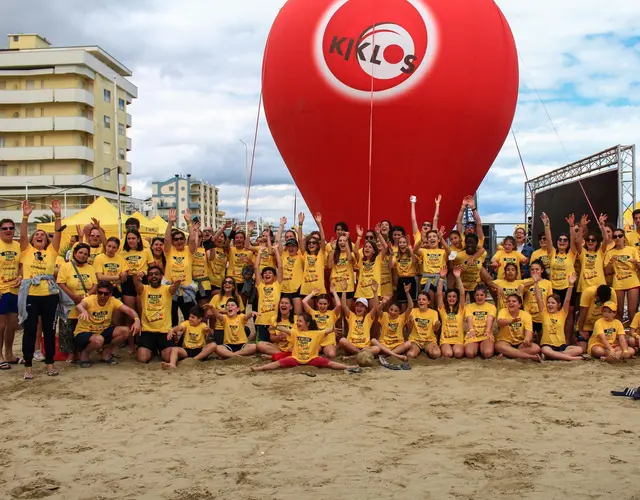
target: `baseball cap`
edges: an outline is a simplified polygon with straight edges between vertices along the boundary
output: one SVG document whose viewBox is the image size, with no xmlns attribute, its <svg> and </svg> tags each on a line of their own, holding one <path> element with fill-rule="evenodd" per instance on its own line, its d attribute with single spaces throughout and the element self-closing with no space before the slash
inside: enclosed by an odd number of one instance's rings
<svg viewBox="0 0 640 500">
<path fill-rule="evenodd" d="M 617 305 L 615 302 L 611 301 L 608 301 L 603 304 L 603 307 L 606 307 L 615 312 L 617 311 Z"/>
<path fill-rule="evenodd" d="M 287 239 L 285 243 L 285 246 L 291 246 L 289 245 L 298 246 L 298 242 L 296 239 L 292 238 L 288 239 Z"/>
<path fill-rule="evenodd" d="M 366 307 L 368 307 L 368 300 L 365 298 L 359 298 L 356 300 L 356 304 L 358 303 L 362 304 Z"/>
</svg>

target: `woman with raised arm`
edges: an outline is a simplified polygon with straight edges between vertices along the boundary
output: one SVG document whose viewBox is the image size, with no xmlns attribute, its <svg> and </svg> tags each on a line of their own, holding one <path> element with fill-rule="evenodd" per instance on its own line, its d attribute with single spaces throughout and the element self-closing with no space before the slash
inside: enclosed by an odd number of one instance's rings
<svg viewBox="0 0 640 500">
<path fill-rule="evenodd" d="M 637 311 L 639 294 L 640 281 L 638 277 L 639 265 L 638 248 L 633 246 L 626 246 L 625 233 L 623 229 L 616 228 L 613 232 L 613 240 L 615 245 L 613 249 L 607 252 L 604 263 L 608 274 L 613 274 L 613 278 L 612 287 L 615 291 L 617 298 L 617 318 L 622 321 L 625 299 L 626 296 L 628 315 L 631 320 Z"/>
<path fill-rule="evenodd" d="M 495 350 L 502 355 L 509 358 L 522 359 L 528 359 L 538 362 L 542 361 L 540 354 L 540 348 L 533 340 L 532 320 L 531 315 L 522 309 L 522 299 L 519 295 L 513 294 L 506 298 L 506 307 L 499 311 L 497 321 L 500 329 L 495 346 Z"/>
<path fill-rule="evenodd" d="M 59 301 L 59 289 L 53 276 L 56 258 L 60 248 L 61 234 L 61 206 L 58 200 L 51 201 L 51 210 L 54 215 L 54 235 L 51 241 L 45 231 L 37 229 L 29 239 L 28 232 L 28 222 L 33 208 L 26 199 L 22 205 L 23 214 L 20 232 L 20 273 L 21 281 L 18 296 L 19 322 L 23 324 L 22 350 L 25 363 L 24 380 L 33 379 L 32 364 L 39 321 L 41 321 L 45 348 L 46 373 L 50 376 L 57 376 L 59 371 L 54 367 L 55 343 L 55 319 Z"/>
<path fill-rule="evenodd" d="M 493 327 L 495 319 L 497 315 L 496 308 L 493 304 L 488 303 L 486 299 L 488 294 L 487 288 L 484 284 L 480 284 L 475 287 L 474 294 L 475 301 L 465 307 L 465 318 L 467 325 L 467 331 L 464 341 L 464 349 L 466 358 L 475 358 L 479 352 L 484 359 L 490 359 L 494 354 L 494 345 L 495 339 L 493 333 Z"/>
<path fill-rule="evenodd" d="M 357 253 L 353 251 L 352 245 L 347 232 L 339 236 L 337 242 L 331 241 L 331 251 L 327 260 L 328 266 L 331 270 L 331 283 L 336 289 L 339 294 L 345 291 L 348 308 L 350 307 L 355 291 L 354 266 L 357 262 Z"/>
<path fill-rule="evenodd" d="M 282 287 L 281 296 L 289 298 L 292 302 L 294 306 L 294 311 L 296 315 L 302 313 L 302 302 L 301 289 L 303 278 L 303 258 L 300 251 L 298 238 L 290 238 L 284 242 L 284 249 L 280 242 L 277 243 L 277 248 L 276 253 L 280 254 L 280 260 L 282 264 Z M 302 226 L 304 219 L 304 213 L 299 213 L 299 226 Z"/>
<path fill-rule="evenodd" d="M 381 282 L 382 264 L 386 257 L 388 246 L 380 236 L 382 249 L 379 253 L 377 242 L 369 240 L 365 241 L 362 251 L 362 256 L 358 261 L 358 276 L 357 287 L 354 296 L 356 298 L 364 298 L 369 299 L 373 298 L 374 293 L 371 286 L 374 282 L 378 284 Z M 376 234 L 379 234 L 379 225 L 376 229 Z"/>
<path fill-rule="evenodd" d="M 398 240 L 398 249 L 397 254 L 394 259 L 394 270 L 397 276 L 397 290 L 396 301 L 400 306 L 402 312 L 406 311 L 408 299 L 407 292 L 413 301 L 417 300 L 417 277 L 418 260 L 412 249 L 406 236 L 401 236 Z M 409 292 L 406 291 L 405 284 L 410 284 Z"/>
<path fill-rule="evenodd" d="M 381 326 L 379 339 L 371 338 L 371 345 L 380 347 L 380 354 L 381 364 L 384 364 L 384 357 L 392 356 L 404 362 L 408 359 L 405 353 L 412 347 L 412 343 L 406 340 L 404 335 L 405 325 L 411 324 L 411 313 L 413 309 L 413 303 L 409 294 L 408 298 L 409 302 L 408 307 L 405 313 L 401 313 L 400 308 L 393 300 L 393 295 L 389 295 L 378 305 L 380 317 L 379 322 Z M 402 369 L 409 369 L 409 365 L 404 364 Z M 406 284 L 405 287 L 409 288 L 410 285 Z M 387 309 L 386 313 L 382 309 Z"/>
<path fill-rule="evenodd" d="M 275 260 L 274 235 L 270 227 L 264 230 L 257 236 L 255 246 L 251 242 L 251 237 L 256 226 L 255 221 L 249 221 L 247 225 L 248 236 L 244 240 L 245 249 L 250 250 L 255 256 L 259 250 L 262 251 L 261 260 L 261 264 L 263 269 L 266 267 L 275 267 Z"/>
<path fill-rule="evenodd" d="M 588 231 L 589 220 L 587 215 L 583 215 L 580 222 L 579 229 L 576 240 L 576 250 L 579 257 L 580 269 L 580 273 L 578 281 L 578 288 L 575 301 L 577 306 L 580 302 L 580 296 L 583 291 L 592 286 L 598 286 L 606 284 L 606 279 L 604 269 L 604 262 L 606 254 L 606 245 L 601 244 L 602 239 L 600 234 Z M 602 234 L 604 234 L 603 223 L 601 219 L 599 222 Z"/>
<path fill-rule="evenodd" d="M 416 207 L 417 199 L 414 195 L 410 198 L 411 208 L 411 213 L 412 231 L 414 238 L 414 245 L 418 245 L 425 235 L 434 228 L 438 227 L 440 204 L 442 199 L 442 195 L 439 195 L 435 200 L 436 207 L 433 219 L 433 223 L 426 221 L 424 221 L 420 227 L 418 227 L 416 213 Z"/>
<path fill-rule="evenodd" d="M 228 221 L 216 231 L 212 238 L 213 246 L 207 250 L 207 259 L 209 270 L 209 277 L 211 282 L 212 294 L 215 296 L 221 289 L 225 280 L 228 251 L 228 241 L 225 232 L 232 225 L 231 221 Z"/>
<path fill-rule="evenodd" d="M 191 277 L 192 281 L 197 288 L 196 297 L 197 305 L 202 306 L 210 301 L 212 297 L 212 290 L 207 259 L 207 252 L 203 245 L 203 233 L 201 229 L 201 222 L 199 221 L 193 224 L 190 234 L 190 240 L 194 241 L 195 250 L 192 255 L 192 260 Z"/>
<path fill-rule="evenodd" d="M 318 290 L 319 294 L 326 294 L 324 274 L 326 258 L 325 249 L 326 245 L 324 229 L 322 223 L 322 217 L 320 213 L 316 213 L 315 218 L 316 223 L 319 229 L 319 233 L 312 232 L 308 237 L 303 238 L 302 231 L 302 224 L 298 228 L 298 238 L 304 250 L 302 255 L 303 259 L 303 271 L 302 284 L 300 292 L 301 296 L 308 296 L 313 290 Z"/>
<path fill-rule="evenodd" d="M 270 341 L 270 327 L 277 314 L 278 306 L 281 297 L 283 277 L 283 271 L 279 251 L 275 251 L 277 268 L 269 267 L 265 267 L 260 271 L 261 258 L 263 254 L 261 247 L 256 255 L 256 260 L 254 269 L 258 299 L 257 315 L 255 321 L 257 340 L 260 343 Z"/>
<path fill-rule="evenodd" d="M 447 274 L 446 268 L 441 270 L 436 297 L 438 310 L 442 324 L 440 336 L 440 349 L 444 357 L 450 358 L 454 357 L 459 359 L 464 357 L 465 352 L 464 345 L 464 324 L 463 326 L 465 311 L 465 291 L 461 279 L 461 268 L 453 268 L 456 287 L 447 291 L 445 302 L 443 290 Z"/>
<path fill-rule="evenodd" d="M 461 239 L 462 238 L 460 250 L 465 246 L 465 240 L 467 235 L 471 234 L 475 234 L 478 238 L 479 243 L 477 244 L 481 247 L 484 246 L 484 236 L 480 216 L 475 204 L 475 200 L 474 196 L 468 195 L 463 199 L 457 219 L 456 229 L 462 234 Z M 463 222 L 464 214 L 467 208 L 469 207 L 473 216 L 473 220 L 469 220 L 463 227 Z"/>
<path fill-rule="evenodd" d="M 432 288 L 436 290 L 440 280 L 440 271 L 447 268 L 448 259 L 450 252 L 449 246 L 444 238 L 444 225 L 439 231 L 431 230 L 426 233 L 424 238 L 417 242 L 414 248 L 415 255 L 422 264 L 419 274 L 421 276 L 420 285 L 423 291 L 433 294 Z"/>
<path fill-rule="evenodd" d="M 330 289 L 336 305 L 334 309 L 330 309 L 329 295 L 323 293 L 318 289 L 314 290 L 304 298 L 302 302 L 304 310 L 311 315 L 321 331 L 334 327 L 341 310 L 341 304 L 334 285 Z M 331 359 L 335 358 L 337 354 L 337 344 L 335 332 L 334 330 L 321 342 L 321 349 L 324 356 Z M 315 298 L 315 308 L 310 303 Z"/>
</svg>

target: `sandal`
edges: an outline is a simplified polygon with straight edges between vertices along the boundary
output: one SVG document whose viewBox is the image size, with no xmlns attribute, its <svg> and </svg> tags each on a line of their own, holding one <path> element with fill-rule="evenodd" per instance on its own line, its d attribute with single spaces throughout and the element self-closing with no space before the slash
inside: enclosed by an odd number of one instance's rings
<svg viewBox="0 0 640 500">
<path fill-rule="evenodd" d="M 47 376 L 54 377 L 54 376 L 58 376 L 59 374 L 58 370 L 55 368 L 50 368 L 52 369 L 47 369 L 46 372 Z"/>
<path fill-rule="evenodd" d="M 411 366 L 410 365 L 408 362 L 403 362 L 401 365 L 401 369 L 404 370 L 411 370 Z"/>
<path fill-rule="evenodd" d="M 10 364 L 7 362 L 0 362 L 0 370 L 9 370 L 12 368 Z"/>
<path fill-rule="evenodd" d="M 80 360 L 78 363 L 81 368 L 89 368 L 92 366 L 92 362 L 90 361 L 84 361 Z"/>
<path fill-rule="evenodd" d="M 348 368 L 346 371 L 351 374 L 360 374 L 363 372 L 362 368 L 358 367 L 350 367 L 352 368 Z"/>
<path fill-rule="evenodd" d="M 23 377 L 25 381 L 26 380 L 32 380 L 33 378 L 33 373 L 31 372 L 25 372 Z"/>
<path fill-rule="evenodd" d="M 15 360 L 6 362 L 11 365 L 20 365 L 25 363 L 25 361 L 23 358 L 17 357 L 16 356 Z"/>
<path fill-rule="evenodd" d="M 112 357 L 108 359 L 101 359 L 100 362 L 103 363 L 110 365 L 117 365 L 118 363 L 118 361 L 114 359 Z"/>
</svg>

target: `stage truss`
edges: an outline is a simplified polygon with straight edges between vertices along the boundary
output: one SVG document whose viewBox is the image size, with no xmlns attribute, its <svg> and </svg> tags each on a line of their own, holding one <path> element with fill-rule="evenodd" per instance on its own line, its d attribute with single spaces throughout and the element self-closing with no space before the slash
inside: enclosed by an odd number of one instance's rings
<svg viewBox="0 0 640 500">
<path fill-rule="evenodd" d="M 525 220 L 528 228 L 527 237 L 531 243 L 531 228 L 533 223 L 535 196 L 537 192 L 579 180 L 583 178 L 608 171 L 617 170 L 618 175 L 619 218 L 617 227 L 622 227 L 626 210 L 635 208 L 635 145 L 627 146 L 618 145 L 586 158 L 525 182 L 524 194 L 525 198 Z"/>
</svg>

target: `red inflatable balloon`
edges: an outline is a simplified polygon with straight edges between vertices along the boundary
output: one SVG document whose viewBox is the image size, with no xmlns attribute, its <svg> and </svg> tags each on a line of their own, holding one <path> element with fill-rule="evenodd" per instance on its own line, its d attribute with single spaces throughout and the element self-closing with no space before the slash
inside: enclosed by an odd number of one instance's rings
<svg viewBox="0 0 640 500">
<path fill-rule="evenodd" d="M 494 0 L 288 0 L 274 22 L 266 45 L 263 72 L 263 101 L 269 127 L 281 154 L 312 213 L 320 210 L 328 226 L 339 220 L 370 227 L 386 218 L 409 229 L 409 195 L 418 195 L 419 217 L 431 220 L 436 195 L 442 193 L 441 221 L 449 227 L 454 221 L 463 197 L 475 192 L 496 157 L 508 133 L 514 115 L 518 89 L 517 51 L 509 26 Z"/>
</svg>

